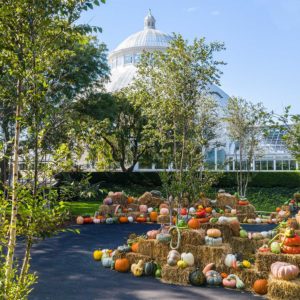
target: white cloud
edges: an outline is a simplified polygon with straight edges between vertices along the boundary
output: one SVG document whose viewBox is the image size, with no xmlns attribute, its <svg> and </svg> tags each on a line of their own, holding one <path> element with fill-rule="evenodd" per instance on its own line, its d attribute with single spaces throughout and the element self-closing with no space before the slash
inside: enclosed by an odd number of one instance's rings
<svg viewBox="0 0 300 300">
<path fill-rule="evenodd" d="M 194 11 L 198 10 L 198 7 L 190 7 L 185 10 L 190 13 L 192 12 L 196 12 Z"/>
<path fill-rule="evenodd" d="M 211 15 L 216 16 L 220 15 L 220 11 L 216 10 L 212 11 L 211 10 Z"/>
</svg>

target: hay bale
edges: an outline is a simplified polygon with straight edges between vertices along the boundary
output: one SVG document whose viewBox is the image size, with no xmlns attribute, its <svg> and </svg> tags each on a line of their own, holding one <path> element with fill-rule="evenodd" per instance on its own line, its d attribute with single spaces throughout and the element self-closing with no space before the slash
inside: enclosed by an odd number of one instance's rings
<svg viewBox="0 0 300 300">
<path fill-rule="evenodd" d="M 154 258 L 154 254 L 155 241 L 157 240 L 151 239 L 145 240 L 143 239 L 139 241 L 138 253 L 142 254 L 143 255 L 150 256 L 148 257 Z"/>
<path fill-rule="evenodd" d="M 197 247 L 197 255 L 201 260 L 200 265 L 202 269 L 203 267 L 209 263 L 214 263 L 217 269 L 221 269 L 223 270 L 225 265 L 224 264 L 226 254 L 233 253 L 229 244 L 222 244 L 224 245 L 216 246 L 209 246 L 205 245 Z"/>
<path fill-rule="evenodd" d="M 127 204 L 127 200 L 128 202 L 126 195 L 122 192 L 117 192 L 111 195 L 108 196 L 112 199 L 113 204 L 118 204 L 124 206 L 128 205 Z"/>
<path fill-rule="evenodd" d="M 268 272 L 260 272 L 255 268 L 248 268 L 250 269 L 236 270 L 232 269 L 232 273 L 237 275 L 244 283 L 247 290 L 252 290 L 252 287 L 254 283 L 257 279 L 267 279 L 268 277 Z"/>
<path fill-rule="evenodd" d="M 231 228 L 230 224 L 219 224 L 203 223 L 205 224 L 201 224 L 201 229 L 204 229 L 206 233 L 207 229 L 214 228 L 216 228 L 220 230 L 222 234 L 223 241 L 227 243 L 228 241 L 229 243 L 234 235 L 232 228 Z"/>
<path fill-rule="evenodd" d="M 138 204 L 148 205 L 146 206 L 151 207 L 159 207 L 161 203 L 165 202 L 163 201 L 165 200 L 156 196 L 154 196 L 149 192 L 145 192 L 138 200 Z"/>
<path fill-rule="evenodd" d="M 217 196 L 217 207 L 225 209 L 226 206 L 235 207 L 237 203 L 237 201 L 236 197 L 228 193 L 218 193 Z"/>
<path fill-rule="evenodd" d="M 139 211 L 139 205 L 134 203 L 132 203 L 127 206 L 128 210 L 130 210 L 134 212 Z"/>
<path fill-rule="evenodd" d="M 176 266 L 170 266 L 166 264 L 162 268 L 162 282 L 171 284 L 184 285 L 189 285 L 189 275 L 194 269 L 194 267 L 188 267 L 183 269 Z"/>
<path fill-rule="evenodd" d="M 157 223 L 162 224 L 169 224 L 170 222 L 170 216 L 168 215 L 159 215 L 157 218 Z"/>
<path fill-rule="evenodd" d="M 276 279 L 270 276 L 268 282 L 268 293 L 267 295 L 268 299 L 275 300 L 290 300 L 295 299 L 295 300 L 300 298 L 300 279 L 298 278 L 294 280 L 289 281 Z"/>
<path fill-rule="evenodd" d="M 100 205 L 98 210 L 99 214 L 104 216 L 110 213 L 110 207 L 107 205 L 101 204 L 103 205 Z"/>
<path fill-rule="evenodd" d="M 153 260 L 152 259 L 150 256 L 143 255 L 139 253 L 130 252 L 125 254 L 126 257 L 129 261 L 130 265 L 134 263 L 138 263 L 139 260 L 142 260 L 145 264 L 145 262 L 149 262 Z"/>
<path fill-rule="evenodd" d="M 246 214 L 241 214 L 239 213 L 235 216 L 237 217 L 239 222 L 242 223 L 247 223 L 248 215 Z"/>
<path fill-rule="evenodd" d="M 267 239 L 257 240 L 245 238 L 235 237 L 233 237 L 230 244 L 232 248 L 233 253 L 240 253 L 244 255 L 245 257 L 250 256 L 256 253 L 257 249 L 263 245 L 268 243 L 269 240 Z"/>
<path fill-rule="evenodd" d="M 256 260 L 255 264 L 258 271 L 265 272 L 269 272 L 270 270 L 271 264 L 277 261 L 285 262 L 296 265 L 300 268 L 300 254 L 296 255 L 292 254 L 283 254 L 265 253 L 257 252 L 256 255 Z"/>
<path fill-rule="evenodd" d="M 186 229 L 182 229 L 184 230 L 180 230 L 181 238 L 181 245 L 189 244 L 197 246 L 198 245 L 204 245 L 205 243 L 205 231 L 202 229 L 196 230 Z M 172 239 L 174 242 L 177 241 L 177 237 L 178 235 L 176 230 L 173 230 L 172 233 Z"/>
<path fill-rule="evenodd" d="M 170 250 L 169 244 L 165 244 L 161 243 L 156 240 L 155 240 L 154 244 L 153 253 L 153 257 L 158 264 L 162 265 L 166 263 L 167 263 L 167 257 Z"/>
<path fill-rule="evenodd" d="M 199 208 L 197 207 L 201 205 L 205 207 L 211 206 L 211 200 L 209 198 L 203 197 L 193 205 L 195 208 Z"/>
</svg>

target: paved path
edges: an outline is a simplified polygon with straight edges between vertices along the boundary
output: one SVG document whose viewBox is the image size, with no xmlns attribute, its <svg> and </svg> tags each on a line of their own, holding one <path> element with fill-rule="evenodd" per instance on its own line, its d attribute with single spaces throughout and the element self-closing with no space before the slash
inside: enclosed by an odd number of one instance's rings
<svg viewBox="0 0 300 300">
<path fill-rule="evenodd" d="M 163 284 L 154 278 L 146 277 L 136 278 L 130 274 L 124 274 L 109 270 L 102 267 L 100 262 L 95 262 L 92 258 L 92 253 L 94 249 L 101 248 L 114 248 L 126 241 L 124 237 L 131 233 L 135 232 L 139 234 L 153 228 L 157 228 L 157 225 L 151 225 L 129 224 L 127 225 L 96 225 L 74 226 L 74 228 L 80 228 L 81 232 L 79 235 L 68 232 L 63 233 L 59 235 L 36 244 L 33 249 L 32 270 L 36 271 L 39 277 L 38 281 L 29 299 L 32 300 L 74 300 L 81 299 L 88 300 L 125 299 L 123 300 L 158 299 L 164 300 L 173 299 L 206 299 L 210 300 L 215 299 L 229 300 L 260 299 L 260 298 L 249 293 L 227 290 L 223 288 L 210 288 L 186 287 Z M 265 230 L 261 226 L 260 230 Z"/>
</svg>

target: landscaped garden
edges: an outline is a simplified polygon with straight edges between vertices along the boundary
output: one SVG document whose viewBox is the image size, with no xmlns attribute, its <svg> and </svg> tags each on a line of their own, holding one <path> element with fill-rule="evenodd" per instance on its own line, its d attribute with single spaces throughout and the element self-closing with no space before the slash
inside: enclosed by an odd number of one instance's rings
<svg viewBox="0 0 300 300">
<path fill-rule="evenodd" d="M 239 97 L 229 96 L 219 88 L 225 62 L 221 58 L 226 46 L 221 42 L 209 42 L 204 38 L 196 38 L 190 41 L 180 34 L 167 35 L 156 29 L 156 20 L 150 10 L 144 20 L 144 29 L 129 37 L 108 55 L 106 45 L 98 40 L 103 29 L 84 21 L 83 16 L 97 7 L 110 4 L 103 0 L 68 0 L 62 1 L 2 0 L 0 7 L 0 299 L 10 300 L 37 299 L 195 299 L 253 299 L 264 296 L 274 300 L 300 299 L 300 175 L 299 171 L 300 147 L 300 117 L 288 106 L 280 115 L 261 104 Z"/>
</svg>

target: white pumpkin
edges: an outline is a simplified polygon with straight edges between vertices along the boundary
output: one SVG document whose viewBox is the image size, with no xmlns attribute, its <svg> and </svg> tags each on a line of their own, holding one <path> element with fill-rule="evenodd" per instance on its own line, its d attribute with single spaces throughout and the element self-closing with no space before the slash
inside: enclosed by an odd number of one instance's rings
<svg viewBox="0 0 300 300">
<path fill-rule="evenodd" d="M 261 234 L 263 237 L 264 238 L 269 238 L 269 232 L 267 231 L 262 231 Z"/>
<path fill-rule="evenodd" d="M 231 209 L 231 214 L 236 215 L 237 214 L 237 210 L 235 209 Z"/>
<path fill-rule="evenodd" d="M 189 208 L 189 212 L 190 214 L 194 214 L 196 211 L 194 207 L 190 207 L 192 208 Z"/>
<path fill-rule="evenodd" d="M 212 216 L 216 216 L 217 213 L 215 209 L 213 209 L 212 212 Z"/>
<path fill-rule="evenodd" d="M 180 253 L 176 250 L 171 250 L 168 255 L 167 260 L 168 265 L 173 266 L 175 266 L 180 259 Z"/>
<path fill-rule="evenodd" d="M 153 208 L 151 207 L 148 208 L 148 213 L 151 213 L 153 210 Z"/>
<path fill-rule="evenodd" d="M 93 223 L 95 224 L 99 224 L 100 223 L 100 219 L 94 218 L 93 219 Z"/>
<path fill-rule="evenodd" d="M 190 253 L 185 253 L 185 252 L 181 254 L 181 260 L 182 260 L 187 263 L 188 266 L 193 266 L 194 264 L 194 258 L 193 254 L 189 252 Z"/>
<path fill-rule="evenodd" d="M 236 256 L 232 254 L 227 254 L 225 258 L 225 265 L 228 267 L 233 267 L 235 264 L 237 260 Z"/>
<path fill-rule="evenodd" d="M 132 216 L 129 216 L 128 219 L 128 220 L 131 224 L 134 220 Z"/>
<path fill-rule="evenodd" d="M 219 216 L 218 223 L 221 224 L 226 224 L 230 222 L 230 219 L 228 217 L 222 216 L 220 218 Z"/>
<path fill-rule="evenodd" d="M 263 222 L 262 221 L 260 217 L 259 219 L 258 217 L 254 220 L 257 221 L 255 222 L 259 224 Z"/>
</svg>

